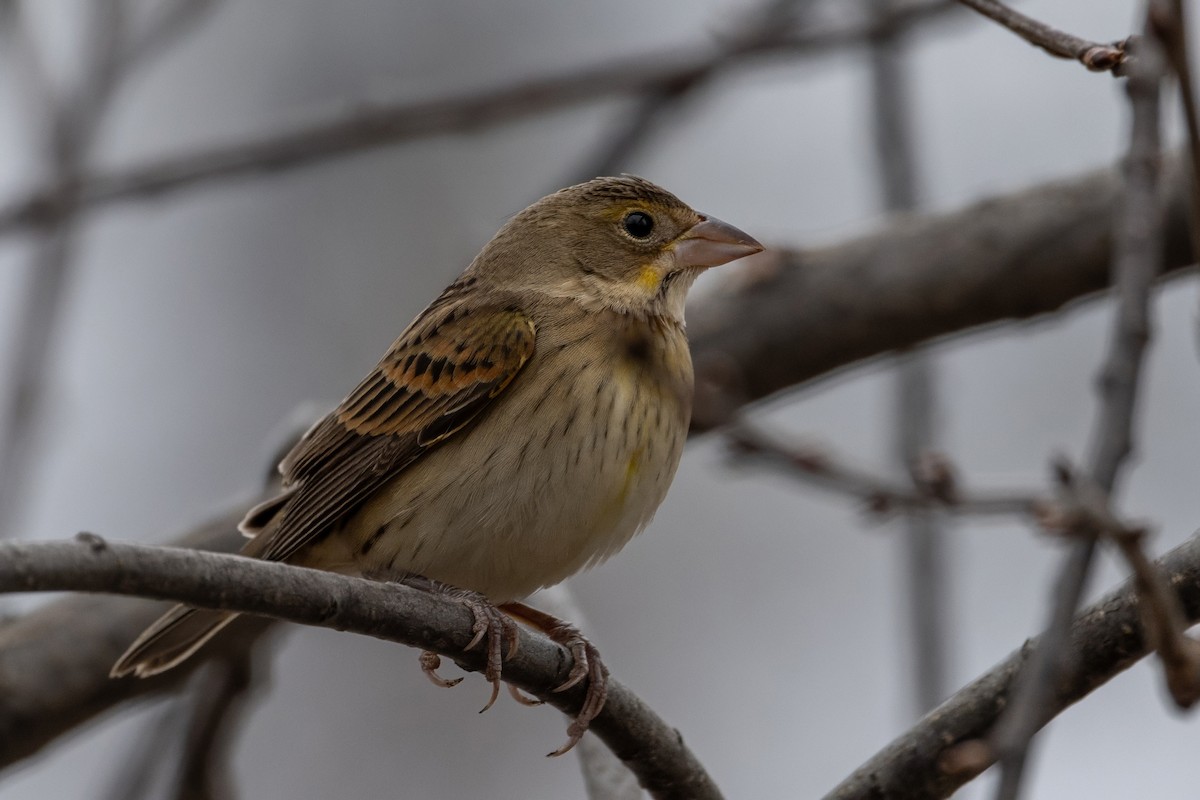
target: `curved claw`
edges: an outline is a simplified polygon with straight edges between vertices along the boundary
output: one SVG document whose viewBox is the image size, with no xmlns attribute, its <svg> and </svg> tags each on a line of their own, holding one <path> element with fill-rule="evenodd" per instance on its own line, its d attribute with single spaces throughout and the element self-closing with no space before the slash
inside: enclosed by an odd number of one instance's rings
<svg viewBox="0 0 1200 800">
<path fill-rule="evenodd" d="M 581 739 L 588 729 L 591 722 L 601 713 L 607 698 L 607 687 L 608 671 L 601 661 L 595 648 L 585 640 L 583 646 L 587 652 L 584 662 L 586 666 L 584 672 L 588 679 L 588 684 L 583 705 L 576 717 L 572 720 L 567 729 L 568 739 L 562 746 L 547 755 L 554 758 L 570 751 Z"/>
<path fill-rule="evenodd" d="M 464 647 L 464 651 L 471 651 L 477 647 L 487 634 L 488 630 L 486 623 L 482 629 L 475 628 L 475 634 L 468 644 Z"/>
<path fill-rule="evenodd" d="M 483 708 L 478 713 L 482 714 L 491 708 L 495 703 L 498 698 L 500 690 L 500 680 L 498 679 L 491 681 L 492 690 L 489 699 Z"/>
<path fill-rule="evenodd" d="M 556 693 L 565 691 L 575 686 L 589 675 L 589 668 L 588 647 L 582 643 L 576 643 L 571 649 L 574 664 L 566 682 L 551 690 Z"/>
<path fill-rule="evenodd" d="M 438 654 L 430 651 L 422 651 L 419 657 L 419 661 L 423 672 L 434 684 L 442 688 L 450 688 L 459 684 L 464 679 L 461 677 L 450 679 L 442 678 L 437 672 L 441 665 L 441 659 Z"/>
<path fill-rule="evenodd" d="M 520 704 L 529 707 L 534 707 L 544 704 L 544 701 L 526 694 L 513 684 L 506 684 L 511 697 Z"/>
<path fill-rule="evenodd" d="M 467 607 L 473 617 L 472 630 L 474 635 L 464 649 L 470 651 L 482 645 L 486 653 L 484 676 L 493 685 L 490 697 L 480 713 L 489 710 L 498 700 L 503 662 L 512 657 L 518 649 L 520 633 L 516 623 L 506 614 L 479 593 L 454 587 L 417 576 L 412 576 L 402 581 L 414 587 L 447 597 Z M 441 662 L 437 654 L 423 651 L 421 658 L 422 669 L 437 686 L 455 686 L 463 679 L 445 680 L 435 672 Z M 505 643 L 508 647 L 508 653 L 504 652 Z"/>
</svg>

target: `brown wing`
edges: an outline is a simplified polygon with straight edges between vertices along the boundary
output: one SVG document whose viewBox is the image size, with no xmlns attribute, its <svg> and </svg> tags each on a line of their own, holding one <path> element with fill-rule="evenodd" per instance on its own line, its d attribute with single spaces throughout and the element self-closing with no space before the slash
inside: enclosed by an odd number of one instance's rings
<svg viewBox="0 0 1200 800">
<path fill-rule="evenodd" d="M 245 551 L 264 559 L 282 561 L 326 534 L 335 524 L 355 511 L 375 492 L 429 450 L 467 425 L 512 381 L 534 352 L 535 328 L 530 319 L 513 307 L 470 307 L 443 296 L 404 332 L 368 377 L 338 407 L 303 438 L 281 463 L 286 495 L 251 511 L 242 527 L 249 530 L 262 529 Z"/>
</svg>

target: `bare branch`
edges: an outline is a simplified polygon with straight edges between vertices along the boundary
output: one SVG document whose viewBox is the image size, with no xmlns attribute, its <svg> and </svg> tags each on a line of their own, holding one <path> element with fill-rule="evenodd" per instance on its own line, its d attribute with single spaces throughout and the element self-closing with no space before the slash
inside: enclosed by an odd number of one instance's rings
<svg viewBox="0 0 1200 800">
<path fill-rule="evenodd" d="M 690 340 L 697 368 L 693 430 L 706 430 L 729 420 L 740 406 L 817 378 L 830 376 L 874 358 L 955 333 L 1050 313 L 1112 285 L 1112 226 L 1121 198 L 1121 181 L 1115 172 L 1105 170 L 1068 181 L 1046 184 L 947 214 L 906 217 L 877 233 L 841 245 L 800 251 L 771 250 L 726 273 L 724 283 L 695 301 L 688 310 Z M 1160 274 L 1193 264 L 1188 227 L 1187 179 L 1175 159 L 1166 159 L 1163 170 L 1167 215 Z"/>
<path fill-rule="evenodd" d="M 707 63 L 705 69 L 694 73 L 677 82 L 656 87 L 639 98 L 634 108 L 620 124 L 617 131 L 606 136 L 598 154 L 589 157 L 571 182 L 618 173 L 640 147 L 644 146 L 671 111 L 676 109 L 700 88 L 748 51 L 753 52 L 780 38 L 796 28 L 793 16 L 794 8 L 801 0 L 767 0 L 762 6 L 746 14 L 749 21 L 721 43 L 718 54 Z M 942 3 L 948 9 L 953 3 Z M 806 5 L 812 0 L 803 0 Z"/>
<path fill-rule="evenodd" d="M 1017 675 L 1006 711 L 999 719 L 987 742 L 988 748 L 998 760 L 1002 770 L 996 793 L 997 800 L 1014 800 L 1018 797 L 1033 737 L 1050 719 L 1051 696 L 1061 676 L 1069 671 L 1073 654 L 1069 649 L 1069 631 L 1089 579 L 1096 543 L 1095 538 L 1089 538 L 1075 544 L 1064 560 L 1054 587 L 1049 618 L 1045 631 L 1036 644 L 1028 661 Z"/>
<path fill-rule="evenodd" d="M 1056 466 L 1061 496 L 1058 507 L 1050 514 L 1042 516 L 1042 523 L 1052 532 L 1089 540 L 1103 539 L 1114 543 L 1130 566 L 1148 648 L 1157 652 L 1163 665 L 1167 688 L 1177 706 L 1186 710 L 1200 700 L 1200 644 L 1184 635 L 1188 625 L 1178 601 L 1142 548 L 1147 534 L 1143 527 L 1129 525 L 1121 520 L 1110 506 L 1108 494 L 1084 476 L 1078 474 L 1069 463 L 1062 461 Z"/>
<path fill-rule="evenodd" d="M 980 741 L 995 725 L 1013 687 L 1015 676 L 1026 666 L 1031 653 L 1040 648 L 1038 640 L 1032 640 L 981 677 L 976 679 L 867 761 L 826 796 L 826 800 L 925 800 L 948 797 L 992 763 L 992 753 Z M 1045 718 L 1050 719 L 1147 655 L 1150 646 L 1141 625 L 1137 590 L 1132 581 L 1096 602 L 1076 618 L 1070 632 L 1071 649 L 1078 657 L 1054 688 L 1045 708 Z M 1200 622 L 1200 536 L 1195 536 L 1156 562 L 1157 571 L 1179 599 L 1187 622 Z"/>
<path fill-rule="evenodd" d="M 0 705 L 0 767 L 11 765 L 36 753 L 59 736 L 117 704 L 132 699 L 178 689 L 206 659 L 192 659 L 176 669 L 150 679 L 138 681 L 115 681 L 108 678 L 108 670 L 130 642 L 163 612 L 164 608 L 138 599 L 118 596 L 72 596 L 48 604 L 0 627 L 0 675 L 4 676 L 5 702 Z M 237 505 L 178 540 L 173 546 L 236 552 L 246 541 L 235 528 L 253 502 Z M 231 628 L 232 638 L 214 643 L 215 654 L 243 647 L 273 624 L 270 620 L 248 618 L 241 631 Z M 268 498 L 266 493 L 254 501 Z"/>
<path fill-rule="evenodd" d="M 478 651 L 464 651 L 472 638 L 472 616 L 466 608 L 431 593 L 282 564 L 211 553 L 110 543 L 93 536 L 74 541 L 0 543 L 0 592 L 51 591 L 67 590 L 126 594 L 172 600 L 203 608 L 220 608 L 363 634 L 450 656 L 467 669 L 482 671 L 485 657 Z M 654 797 L 699 800 L 721 798 L 718 790 L 676 732 L 619 682 L 610 678 L 607 703 L 590 727 L 638 777 L 643 787 Z M 557 694 L 553 689 L 566 681 L 572 662 L 568 652 L 544 638 L 522 630 L 518 652 L 505 664 L 505 679 L 568 714 L 576 714 L 585 694 L 581 686 Z"/>
<path fill-rule="evenodd" d="M 1133 113 L 1131 140 L 1126 165 L 1126 192 L 1119 220 L 1113 268 L 1118 300 L 1111 341 L 1098 384 L 1100 408 L 1090 442 L 1089 478 L 1105 495 L 1112 495 L 1133 447 L 1133 424 L 1144 350 L 1150 336 L 1150 292 L 1162 258 L 1163 218 L 1158 196 L 1160 148 L 1160 88 L 1166 67 L 1160 42 L 1148 25 L 1129 75 L 1127 88 Z M 1045 723 L 1044 707 L 1060 675 L 1069 669 L 1068 629 L 1086 587 L 1097 539 L 1091 534 L 1075 544 L 1062 569 L 1049 624 L 1028 667 L 1020 677 L 1010 705 L 990 738 L 1002 768 L 997 800 L 1017 800 L 1032 738 Z M 1151 19 L 1155 1 L 1151 0 Z"/>
<path fill-rule="evenodd" d="M 1111 44 L 1103 44 L 1086 40 L 1059 30 L 1023 14 L 995 0 L 958 0 L 963 4 L 973 9 L 1004 26 L 1031 44 L 1056 57 L 1076 60 L 1092 71 L 1119 71 L 1128 59 L 1128 40 Z"/>
<path fill-rule="evenodd" d="M 783 467 L 787 474 L 809 485 L 847 495 L 862 502 L 867 510 L 877 515 L 897 512 L 943 510 L 950 513 L 984 516 L 1040 516 L 1047 501 L 1032 494 L 975 492 L 964 494 L 955 487 L 947 492 L 921 480 L 906 485 L 852 466 L 816 448 L 792 442 L 786 443 L 777 435 L 767 435 L 741 421 L 729 427 L 727 433 L 735 454 L 756 457 L 765 462 Z"/>
<path fill-rule="evenodd" d="M 546 77 L 448 98 L 366 107 L 300 126 L 290 131 L 151 162 L 124 170 L 91 176 L 73 191 L 75 204 L 83 210 L 112 202 L 151 198 L 211 181 L 274 172 L 311 164 L 322 160 L 435 135 L 476 132 L 487 127 L 627 93 L 651 93 L 689 82 L 710 71 L 713 61 L 732 66 L 757 57 L 806 57 L 828 53 L 866 42 L 876 33 L 877 23 L 869 19 L 857 18 L 827 26 L 809 28 L 738 50 L 736 63 L 723 51 L 694 46 L 671 53 L 646 53 Z M 55 185 L 0 210 L 0 235 L 42 226 L 64 215 L 62 196 L 70 187 Z M 945 0 L 906 0 L 896 12 L 896 24 L 910 25 L 945 12 Z"/>
</svg>

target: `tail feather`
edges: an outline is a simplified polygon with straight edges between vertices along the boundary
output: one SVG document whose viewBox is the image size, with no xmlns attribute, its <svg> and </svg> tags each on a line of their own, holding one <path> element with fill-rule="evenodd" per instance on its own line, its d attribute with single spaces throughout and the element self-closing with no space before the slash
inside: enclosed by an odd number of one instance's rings
<svg viewBox="0 0 1200 800">
<path fill-rule="evenodd" d="M 186 659 L 223 628 L 237 617 L 237 613 L 197 609 L 178 604 L 161 617 L 141 634 L 114 665 L 110 671 L 110 676 L 115 678 L 129 675 L 148 677 L 170 669 Z"/>
</svg>

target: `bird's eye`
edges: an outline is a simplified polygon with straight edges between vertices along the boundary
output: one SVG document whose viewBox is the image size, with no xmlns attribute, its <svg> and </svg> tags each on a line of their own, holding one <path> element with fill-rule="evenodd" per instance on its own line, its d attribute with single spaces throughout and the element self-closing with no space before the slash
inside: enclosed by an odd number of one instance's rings
<svg viewBox="0 0 1200 800">
<path fill-rule="evenodd" d="M 654 228 L 654 220 L 650 215 L 640 211 L 634 211 L 625 216 L 623 223 L 624 229 L 632 236 L 637 239 L 645 239 L 650 236 Z"/>
</svg>

